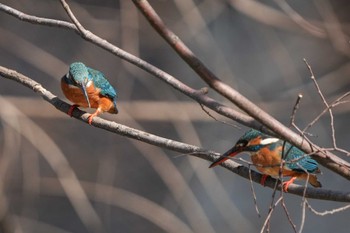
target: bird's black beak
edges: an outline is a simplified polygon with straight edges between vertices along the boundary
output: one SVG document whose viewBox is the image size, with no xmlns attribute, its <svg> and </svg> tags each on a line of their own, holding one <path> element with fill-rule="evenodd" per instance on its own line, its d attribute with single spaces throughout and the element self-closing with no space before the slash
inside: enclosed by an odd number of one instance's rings
<svg viewBox="0 0 350 233">
<path fill-rule="evenodd" d="M 84 81 L 81 86 L 83 93 L 88 104 L 88 107 L 91 108 L 90 102 L 89 99 L 86 88 L 86 84 Z"/>
<path fill-rule="evenodd" d="M 237 155 L 238 154 L 243 151 L 243 148 L 236 145 L 235 146 L 231 148 L 231 149 L 226 152 L 211 164 L 209 167 L 210 168 L 214 167 L 222 163 L 231 157 L 233 157 Z"/>
</svg>

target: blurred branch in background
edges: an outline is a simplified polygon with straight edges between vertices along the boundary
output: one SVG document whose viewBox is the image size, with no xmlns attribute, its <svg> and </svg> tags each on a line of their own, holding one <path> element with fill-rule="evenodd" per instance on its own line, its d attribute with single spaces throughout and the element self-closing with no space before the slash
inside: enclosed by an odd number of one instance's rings
<svg viewBox="0 0 350 233">
<path fill-rule="evenodd" d="M 300 15 L 284 0 L 275 0 L 276 4 L 288 15 L 290 16 L 288 17 L 292 20 L 302 28 L 309 32 L 311 34 L 315 36 L 323 38 L 326 37 L 326 33 L 325 30 L 314 25 L 305 19 Z"/>
</svg>

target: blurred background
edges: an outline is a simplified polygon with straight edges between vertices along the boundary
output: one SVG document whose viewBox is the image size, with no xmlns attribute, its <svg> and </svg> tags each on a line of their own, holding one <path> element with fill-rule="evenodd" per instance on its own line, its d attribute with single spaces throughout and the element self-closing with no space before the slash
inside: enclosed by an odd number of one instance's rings
<svg viewBox="0 0 350 233">
<path fill-rule="evenodd" d="M 58 111 L 32 91 L 13 81 L 0 79 L 0 123 L 0 215 L 2 232 L 260 232 L 272 201 L 272 190 L 254 183 L 260 217 L 257 213 L 250 182 L 222 168 L 208 169 L 209 162 L 152 146 L 98 129 L 78 121 Z M 331 102 L 350 89 L 350 21 L 350 2 L 345 0 L 292 1 L 272 0 L 255 1 L 251 0 L 155 0 L 150 2 L 165 22 L 216 75 L 282 122 L 287 125 L 298 94 L 304 95 L 295 119 L 299 127 L 304 129 L 325 107 L 315 88 L 303 59 L 307 59 L 327 100 Z M 16 70 L 39 82 L 54 94 L 64 99 L 60 86 L 60 78 L 67 73 L 69 64 L 75 61 L 80 61 L 103 72 L 118 90 L 119 115 L 102 114 L 101 117 L 164 137 L 199 146 L 222 153 L 229 149 L 246 130 L 244 126 L 238 129 L 214 120 L 205 113 L 197 103 L 147 73 L 82 39 L 71 31 L 26 23 L 0 11 L 0 65 Z M 153 30 L 131 1 L 93 0 L 68 1 L 83 26 L 97 35 L 169 73 L 188 85 L 197 89 L 207 86 Z M 2 0 L 3 3 L 31 15 L 70 21 L 58 0 Z M 331 232 L 336 228 L 338 233 L 349 232 L 349 210 L 332 215 L 318 216 L 306 209 L 303 232 Z M 349 103 L 345 103 L 333 109 L 338 147 L 349 150 Z M 332 147 L 330 117 L 326 114 L 308 131 L 313 134 L 312 140 L 321 146 Z M 291 218 L 298 231 L 303 221 L 302 197 L 285 194 L 285 202 Z M 348 181 L 322 167 L 323 174 L 319 178 L 325 188 L 349 192 Z M 270 232 L 294 232 L 282 207 L 278 206 L 271 216 Z M 345 204 L 326 201 L 310 200 L 310 204 L 318 211 L 332 210 Z M 225 99 L 210 90 L 208 95 L 231 106 Z M 219 119 L 233 123 L 213 113 Z M 337 155 L 348 160 L 342 153 Z"/>
</svg>

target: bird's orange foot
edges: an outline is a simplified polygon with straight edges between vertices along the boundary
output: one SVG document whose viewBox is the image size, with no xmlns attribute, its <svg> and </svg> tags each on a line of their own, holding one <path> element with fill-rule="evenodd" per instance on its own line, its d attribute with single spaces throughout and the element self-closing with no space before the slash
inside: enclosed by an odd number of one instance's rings
<svg viewBox="0 0 350 233">
<path fill-rule="evenodd" d="M 88 118 L 88 123 L 91 125 L 92 124 L 92 120 L 94 116 L 92 113 Z"/>
<path fill-rule="evenodd" d="M 91 126 L 93 118 L 101 113 L 100 110 L 96 110 L 96 112 L 95 112 L 88 117 L 88 122 Z"/>
<path fill-rule="evenodd" d="M 297 177 L 293 177 L 288 181 L 286 181 L 282 183 L 283 189 L 284 192 L 288 192 L 288 186 L 294 182 L 296 178 Z"/>
<path fill-rule="evenodd" d="M 72 105 L 71 106 L 68 111 L 67 113 L 71 118 L 74 110 L 74 109 L 78 107 L 79 105 L 74 104 Z"/>
<path fill-rule="evenodd" d="M 261 177 L 260 184 L 263 186 L 265 186 L 266 178 L 267 180 L 268 175 L 264 174 L 263 173 L 262 179 Z"/>
</svg>

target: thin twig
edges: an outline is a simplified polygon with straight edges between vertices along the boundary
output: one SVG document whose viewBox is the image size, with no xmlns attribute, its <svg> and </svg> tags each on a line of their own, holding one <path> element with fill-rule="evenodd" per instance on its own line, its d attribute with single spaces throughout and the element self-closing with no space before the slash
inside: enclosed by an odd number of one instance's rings
<svg viewBox="0 0 350 233">
<path fill-rule="evenodd" d="M 204 112 L 210 117 L 216 121 L 217 121 L 226 125 L 228 125 L 238 129 L 242 129 L 240 127 L 234 124 L 232 124 L 222 120 L 220 120 L 214 116 L 207 110 L 205 108 L 203 104 L 199 103 L 199 104 Z"/>
<path fill-rule="evenodd" d="M 274 209 L 279 203 L 280 202 L 281 202 L 283 198 L 281 196 L 271 207 L 267 216 L 261 229 L 260 233 L 263 233 L 266 228 L 266 227 L 268 224 L 272 215 Z"/>
<path fill-rule="evenodd" d="M 300 226 L 299 231 L 299 233 L 301 233 L 303 230 L 306 218 L 306 211 L 307 199 L 305 197 L 305 192 L 306 192 L 309 180 L 309 174 L 307 171 L 307 178 L 305 182 L 304 188 L 304 192 L 302 200 L 302 213 Z"/>
<path fill-rule="evenodd" d="M 293 231 L 296 233 L 297 231 L 296 226 L 293 222 L 291 218 L 290 214 L 288 210 L 284 200 L 285 200 L 283 196 L 282 195 L 282 199 L 281 204 L 284 211 L 287 217 L 289 223 L 292 227 Z"/>
<path fill-rule="evenodd" d="M 341 104 L 347 103 L 350 101 L 342 101 L 346 98 L 350 96 L 350 91 L 347 92 L 339 97 L 334 101 L 327 107 L 313 120 L 302 130 L 305 131 L 307 130 L 315 124 L 329 109 L 329 108 L 333 108 Z"/>
<path fill-rule="evenodd" d="M 302 233 L 305 223 L 306 217 L 306 199 L 304 198 L 302 202 L 302 208 L 301 221 L 299 229 L 299 231 L 297 232 Z"/>
<path fill-rule="evenodd" d="M 278 180 L 276 179 L 273 189 L 273 191 L 271 197 L 271 202 L 269 207 L 268 214 L 265 220 L 266 224 L 263 225 L 267 225 L 267 232 L 269 232 L 270 224 L 270 219 L 272 215 L 272 211 L 273 212 L 275 207 L 276 207 L 278 203 L 274 202 L 275 200 L 276 195 L 278 187 L 279 187 L 278 184 L 280 180 L 280 176 Z M 281 192 L 280 199 L 279 198 L 280 202 L 283 198 L 283 193 Z M 283 186 L 281 184 L 280 189 L 281 191 Z M 262 231 L 264 228 L 263 226 Z"/>
<path fill-rule="evenodd" d="M 316 87 L 316 89 L 321 98 L 323 102 L 326 106 L 328 108 L 329 106 L 319 86 L 315 78 L 313 71 L 311 67 L 305 58 L 303 60 L 305 63 L 311 75 L 310 77 L 314 83 Z"/>
<path fill-rule="evenodd" d="M 314 75 L 313 71 L 311 67 L 308 63 L 306 59 L 305 58 L 303 59 L 311 75 L 311 77 L 310 77 L 312 80 L 322 101 L 326 107 L 326 109 L 329 113 L 330 118 L 331 134 L 332 141 L 333 145 L 334 148 L 337 149 L 336 137 L 335 133 L 336 135 L 334 124 L 334 118 L 332 108 L 328 103 L 324 96 L 322 92 Z M 348 95 L 342 95 L 345 96 L 344 98 Z"/>
<path fill-rule="evenodd" d="M 249 176 L 250 186 L 253 196 L 254 203 L 255 209 L 257 213 L 258 217 L 261 217 L 259 209 L 257 203 L 257 199 L 253 183 L 251 173 L 251 169 L 249 165 L 248 169 L 249 167 Z"/>
<path fill-rule="evenodd" d="M 348 205 L 338 208 L 332 210 L 328 210 L 321 212 L 320 212 L 316 210 L 311 206 L 309 202 L 306 202 L 306 204 L 310 211 L 311 211 L 315 214 L 319 216 L 324 216 L 337 213 L 342 212 L 346 210 L 350 209 L 350 205 Z"/>
<path fill-rule="evenodd" d="M 288 127 L 291 127 L 295 122 L 295 116 L 300 104 L 300 102 L 303 97 L 303 95 L 301 94 L 299 94 L 296 101 L 295 105 L 294 105 L 292 113 L 290 119 L 290 126 Z"/>
</svg>

